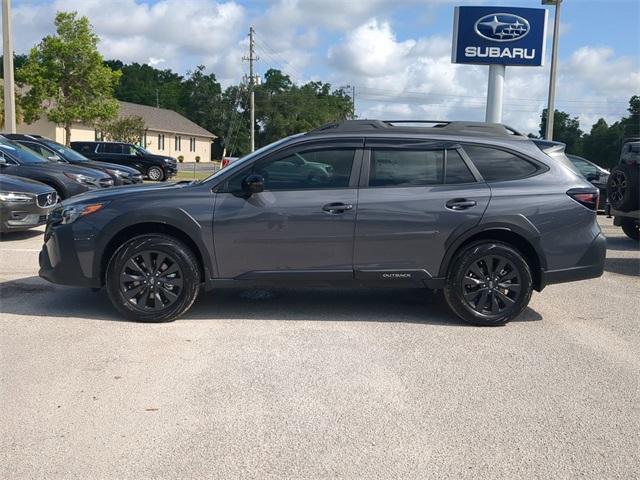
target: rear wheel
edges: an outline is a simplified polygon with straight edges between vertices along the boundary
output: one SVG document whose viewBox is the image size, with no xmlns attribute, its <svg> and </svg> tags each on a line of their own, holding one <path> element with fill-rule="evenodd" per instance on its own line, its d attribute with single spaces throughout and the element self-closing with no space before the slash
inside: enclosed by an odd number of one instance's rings
<svg viewBox="0 0 640 480">
<path fill-rule="evenodd" d="M 621 220 L 621 226 L 624 233 L 631 239 L 636 241 L 640 241 L 640 221 L 633 218 L 623 217 Z"/>
<path fill-rule="evenodd" d="M 155 181 L 163 181 L 165 178 L 163 170 L 159 167 L 155 166 L 153 166 L 149 168 L 148 172 L 148 176 L 150 180 Z"/>
<path fill-rule="evenodd" d="M 197 297 L 200 286 L 200 275 L 197 260 L 192 252 L 182 243 L 172 237 L 158 234 L 149 234 L 135 237 L 124 244 L 118 249 L 108 264 L 106 279 L 107 292 L 115 308 L 126 318 L 143 322 L 166 322 L 174 320 L 189 309 Z"/>
<path fill-rule="evenodd" d="M 607 184 L 607 193 L 608 201 L 614 209 L 622 211 L 629 211 L 633 210 L 638 206 L 640 175 L 639 169 L 630 165 L 620 164 L 612 169 Z"/>
<path fill-rule="evenodd" d="M 460 318 L 469 323 L 477 325 L 501 325 L 517 317 L 529 303 L 532 291 L 532 278 L 529 266 L 518 250 L 505 243 L 483 240 L 464 247 L 455 257 L 447 277 L 444 293 L 449 306 Z"/>
</svg>

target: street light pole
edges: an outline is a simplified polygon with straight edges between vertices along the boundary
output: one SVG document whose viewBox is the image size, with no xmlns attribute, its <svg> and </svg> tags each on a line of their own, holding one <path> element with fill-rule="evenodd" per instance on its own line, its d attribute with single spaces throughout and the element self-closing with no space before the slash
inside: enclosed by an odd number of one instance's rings
<svg viewBox="0 0 640 480">
<path fill-rule="evenodd" d="M 2 0 L 3 44 L 4 92 L 4 130 L 9 133 L 16 133 L 16 121 L 14 75 L 11 23 L 10 0 Z"/>
<path fill-rule="evenodd" d="M 555 110 L 555 102 L 556 84 L 557 68 L 558 46 L 560 22 L 560 13 L 562 0 L 542 0 L 542 5 L 555 5 L 554 29 L 553 36 L 552 58 L 551 62 L 549 87 L 548 96 L 547 115 L 546 124 L 545 139 L 549 140 L 553 140 L 553 133 Z"/>
</svg>

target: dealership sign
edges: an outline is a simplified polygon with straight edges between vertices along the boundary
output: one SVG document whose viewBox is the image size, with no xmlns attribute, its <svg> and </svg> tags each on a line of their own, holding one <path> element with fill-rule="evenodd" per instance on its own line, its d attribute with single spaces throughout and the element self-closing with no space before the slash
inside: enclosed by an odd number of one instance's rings
<svg viewBox="0 0 640 480">
<path fill-rule="evenodd" d="M 542 66 L 544 61 L 545 50 L 547 9 L 533 8 L 499 7 L 470 6 L 470 7 L 455 7 L 452 58 L 453 63 L 490 65 L 491 64 L 527 66 Z"/>
</svg>

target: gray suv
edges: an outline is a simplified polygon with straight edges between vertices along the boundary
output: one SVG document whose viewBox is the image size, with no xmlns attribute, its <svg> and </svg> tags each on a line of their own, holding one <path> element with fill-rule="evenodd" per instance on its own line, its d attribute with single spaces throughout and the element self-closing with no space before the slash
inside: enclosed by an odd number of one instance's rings
<svg viewBox="0 0 640 480">
<path fill-rule="evenodd" d="M 50 216 L 40 257 L 40 275 L 52 282 L 96 288 L 105 287 L 114 306 L 123 316 L 143 322 L 171 321 L 190 309 L 200 290 L 232 286 L 279 285 L 350 285 L 442 289 L 449 306 L 462 320 L 479 325 L 499 325 L 517 317 L 528 304 L 533 290 L 540 291 L 549 284 L 599 277 L 603 271 L 606 243 L 596 220 L 598 192 L 565 157 L 563 144 L 530 139 L 502 125 L 464 122 L 393 122 L 356 120 L 330 124 L 310 132 L 289 137 L 257 150 L 204 180 L 165 186 L 126 187 L 86 194 L 66 202 Z"/>
</svg>

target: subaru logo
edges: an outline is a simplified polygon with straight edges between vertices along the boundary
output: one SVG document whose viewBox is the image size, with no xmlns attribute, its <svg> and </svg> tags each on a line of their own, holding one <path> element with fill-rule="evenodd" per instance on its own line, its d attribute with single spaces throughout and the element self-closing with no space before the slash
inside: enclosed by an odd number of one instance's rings
<svg viewBox="0 0 640 480">
<path fill-rule="evenodd" d="M 503 13 L 497 13 L 484 16 L 475 23 L 474 29 L 477 34 L 482 37 L 489 40 L 499 42 L 508 42 L 518 40 L 526 36 L 530 30 L 529 22 L 524 18 L 516 15 Z"/>
</svg>

